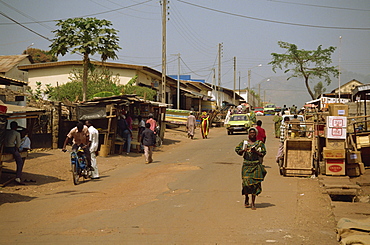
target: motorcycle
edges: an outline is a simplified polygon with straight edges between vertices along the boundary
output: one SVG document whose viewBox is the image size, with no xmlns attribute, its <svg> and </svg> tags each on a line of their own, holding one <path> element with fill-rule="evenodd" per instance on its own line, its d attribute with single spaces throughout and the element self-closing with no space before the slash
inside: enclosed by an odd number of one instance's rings
<svg viewBox="0 0 370 245">
<path fill-rule="evenodd" d="M 84 151 L 80 146 L 77 151 L 68 151 L 71 152 L 71 168 L 73 177 L 73 181 L 74 185 L 78 185 L 80 181 L 79 181 L 82 176 L 84 180 L 85 179 L 90 178 L 92 174 L 90 169 L 88 168 L 86 156 L 85 157 Z M 67 150 L 63 151 L 66 152 Z"/>
</svg>

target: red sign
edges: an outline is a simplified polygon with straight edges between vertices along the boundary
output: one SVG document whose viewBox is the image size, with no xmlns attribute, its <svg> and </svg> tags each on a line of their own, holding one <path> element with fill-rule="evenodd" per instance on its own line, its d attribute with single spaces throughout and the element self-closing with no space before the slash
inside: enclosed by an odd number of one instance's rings
<svg viewBox="0 0 370 245">
<path fill-rule="evenodd" d="M 329 170 L 332 172 L 340 172 L 342 169 L 342 167 L 338 165 L 331 165 L 330 167 L 329 165 Z"/>
<path fill-rule="evenodd" d="M 344 160 L 338 159 L 328 159 L 325 161 L 329 164 L 344 164 Z"/>
</svg>

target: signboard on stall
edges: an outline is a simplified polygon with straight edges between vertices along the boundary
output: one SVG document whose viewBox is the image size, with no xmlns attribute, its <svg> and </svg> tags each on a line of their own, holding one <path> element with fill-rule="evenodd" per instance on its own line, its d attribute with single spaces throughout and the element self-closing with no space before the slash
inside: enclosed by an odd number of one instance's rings
<svg viewBox="0 0 370 245">
<path fill-rule="evenodd" d="M 346 103 L 350 102 L 350 99 L 340 98 L 338 102 L 338 98 L 328 97 L 321 97 L 320 100 L 320 108 L 328 108 L 328 104 L 335 103 L 342 103 L 346 104 Z"/>
</svg>

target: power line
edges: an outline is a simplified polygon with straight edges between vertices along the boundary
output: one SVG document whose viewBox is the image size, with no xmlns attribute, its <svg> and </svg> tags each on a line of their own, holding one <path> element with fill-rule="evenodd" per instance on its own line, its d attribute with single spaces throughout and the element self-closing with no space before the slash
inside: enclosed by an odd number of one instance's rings
<svg viewBox="0 0 370 245">
<path fill-rule="evenodd" d="M 177 23 L 178 20 L 179 27 L 183 27 L 183 28 L 187 34 L 187 36 L 192 37 L 197 45 L 201 45 L 208 54 L 213 53 L 211 50 L 213 50 L 213 48 L 210 48 L 208 44 L 205 43 L 198 37 L 202 35 L 197 35 L 197 34 L 191 26 L 186 22 L 181 14 L 181 12 L 177 10 L 176 5 L 173 4 L 171 9 L 173 9 L 173 12 L 177 18 L 174 18 L 175 22 Z"/>
<path fill-rule="evenodd" d="M 321 5 L 309 4 L 302 3 L 290 2 L 275 0 L 268 0 L 268 1 L 281 3 L 297 5 L 309 6 L 322 8 L 326 8 L 337 9 L 345 10 L 362 11 L 370 11 L 370 10 L 364 9 L 345 8 L 343 7 L 326 6 Z"/>
<path fill-rule="evenodd" d="M 12 9 L 23 16 L 30 19 L 34 21 L 38 24 L 48 29 L 52 29 L 51 27 L 46 25 L 30 16 L 14 7 L 8 4 L 1 0 L 0 1 L 1 3 L 5 5 L 9 8 Z"/>
<path fill-rule="evenodd" d="M 52 40 L 45 36 L 29 28 L 15 20 L 5 14 L 1 12 L 0 11 L 0 15 L 1 15 L 10 20 L 26 29 L 39 36 L 49 41 L 53 41 Z"/>
<path fill-rule="evenodd" d="M 234 16 L 249 19 L 266 22 L 273 23 L 288 25 L 299 26 L 317 28 L 331 29 L 346 30 L 370 30 L 370 28 L 360 27 L 339 27 L 321 26 L 317 25 L 299 24 L 295 23 L 278 21 L 265 19 L 252 17 L 244 15 L 232 13 L 203 6 L 197 4 L 191 3 L 181 0 L 177 0 L 177 1 L 196 7 L 220 13 Z"/>
<path fill-rule="evenodd" d="M 134 18 L 150 20 L 157 20 L 154 18 L 145 18 L 134 15 L 132 15 L 127 13 L 123 13 L 119 11 L 117 11 L 119 14 L 130 17 Z M 88 0 L 98 5 L 107 9 L 108 9 L 112 10 L 110 8 L 103 4 L 101 4 L 97 1 L 92 0 Z M 110 2 L 117 5 L 122 7 L 122 5 L 120 5 L 111 1 L 107 0 Z M 146 14 L 149 12 L 140 11 L 132 9 L 134 11 L 140 12 L 144 12 Z M 150 14 L 155 14 L 152 12 L 150 12 Z"/>
<path fill-rule="evenodd" d="M 153 0 L 149 0 L 142 2 L 138 3 L 123 7 L 111 10 L 109 10 L 101 12 L 89 14 L 81 16 L 78 16 L 79 18 L 90 17 L 92 16 L 104 14 L 118 11 L 124 9 L 130 8 L 133 7 L 150 2 Z M 44 21 L 42 21 L 26 22 L 21 24 L 32 24 L 36 23 L 41 24 L 39 23 L 55 22 L 59 20 L 48 20 Z M 10 23 L 0 23 L 0 25 L 7 25 Z M 78 18 L 76 17 L 71 17 L 74 18 Z M 66 19 L 62 19 L 60 20 L 64 20 Z M 20 24 L 22 23 L 17 22 Z"/>
</svg>

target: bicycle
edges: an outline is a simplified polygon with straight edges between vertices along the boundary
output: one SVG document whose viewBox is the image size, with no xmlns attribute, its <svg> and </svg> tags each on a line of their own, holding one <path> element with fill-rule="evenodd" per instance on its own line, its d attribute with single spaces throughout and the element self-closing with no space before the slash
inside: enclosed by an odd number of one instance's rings
<svg viewBox="0 0 370 245">
<path fill-rule="evenodd" d="M 92 173 L 90 169 L 88 169 L 86 157 L 82 148 L 78 148 L 77 152 L 73 151 L 64 150 L 63 152 L 69 151 L 67 152 L 71 152 L 71 169 L 73 177 L 73 181 L 74 185 L 78 185 L 79 184 L 79 180 L 82 176 L 84 179 L 91 178 Z"/>
</svg>

